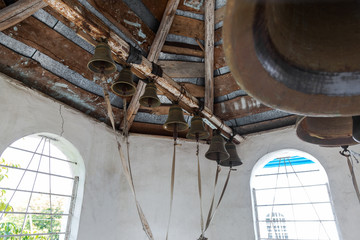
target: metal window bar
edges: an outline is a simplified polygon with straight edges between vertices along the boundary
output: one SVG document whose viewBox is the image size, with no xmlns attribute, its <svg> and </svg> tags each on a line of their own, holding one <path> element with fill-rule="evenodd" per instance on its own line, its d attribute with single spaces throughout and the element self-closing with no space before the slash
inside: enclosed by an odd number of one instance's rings
<svg viewBox="0 0 360 240">
<path fill-rule="evenodd" d="M 311 170 L 301 171 L 295 172 L 279 173 L 266 174 L 256 175 L 254 176 L 256 177 L 271 176 L 277 175 L 292 174 L 306 173 L 311 172 L 317 172 L 320 170 L 318 169 L 315 169 Z"/>
<path fill-rule="evenodd" d="M 11 146 L 7 147 L 10 148 L 21 151 L 31 153 L 37 155 L 39 155 L 45 157 L 49 157 L 53 159 L 66 162 L 74 164 L 78 165 L 77 164 L 77 162 L 72 161 L 60 158 L 54 157 L 55 156 L 51 156 L 44 154 L 42 154 L 28 150 L 15 147 Z"/>
<path fill-rule="evenodd" d="M 50 213 L 52 214 L 52 197 L 51 192 L 52 194 L 51 185 L 51 156 L 50 158 L 51 154 L 51 143 L 49 138 L 48 140 L 49 154 L 48 158 L 49 162 L 48 161 L 49 169 L 49 190 L 50 196 L 49 194 L 50 206 Z M 53 232 L 53 215 L 52 215 L 51 215 L 50 232 Z M 50 240 L 52 240 L 53 235 L 51 235 L 50 238 Z"/>
<path fill-rule="evenodd" d="M 75 204 L 77 196 L 79 180 L 79 178 L 80 177 L 76 176 L 74 181 L 73 188 L 71 203 L 70 204 L 69 215 L 66 228 L 66 232 L 65 239 L 68 240 L 69 240 L 71 231 L 72 219 L 72 218 L 74 214 Z"/>
<path fill-rule="evenodd" d="M 70 214 L 60 213 L 62 214 L 58 213 L 59 214 L 55 213 L 48 213 L 32 212 L 18 212 L 0 211 L 1 213 L 8 214 L 21 214 L 26 215 L 24 214 L 33 215 L 38 215 L 55 216 L 70 216 Z"/>
<path fill-rule="evenodd" d="M 22 238 L 20 237 L 31 236 L 41 236 L 58 235 L 63 235 L 67 233 L 64 232 L 56 232 L 52 233 L 44 233 L 28 234 L 22 234 L 6 235 L 0 235 L 0 239 L 3 238 L 15 237 L 19 237 Z"/>
<path fill-rule="evenodd" d="M 330 219 L 312 220 L 289 220 L 283 219 L 285 220 L 281 220 L 281 222 L 335 222 L 335 221 L 333 218 L 332 220 Z M 258 220 L 258 222 L 262 222 L 266 223 L 268 221 L 264 220 Z M 279 222 L 277 221 L 272 221 L 275 222 Z"/>
<path fill-rule="evenodd" d="M 298 188 L 307 188 L 321 186 L 325 186 L 328 184 L 313 184 L 315 185 L 310 185 L 298 186 L 294 186 L 280 187 L 274 188 L 276 187 L 266 188 L 258 188 L 254 190 L 256 191 L 270 190 L 279 189 L 283 189 Z"/>
<path fill-rule="evenodd" d="M 0 164 L 0 167 L 2 167 L 14 169 L 22 170 L 26 172 L 33 172 L 37 174 L 39 173 L 42 174 L 49 175 L 57 177 L 69 179 L 74 180 L 74 178 L 73 177 L 63 176 L 65 175 L 52 174 L 45 172 L 34 170 L 29 169 L 25 168 L 22 168 L 10 166 Z"/>
<path fill-rule="evenodd" d="M 32 192 L 38 194 L 49 195 L 63 197 L 72 197 L 72 195 L 59 194 L 53 193 L 41 192 L 28 190 L 16 189 L 10 188 L 0 187 L 0 190 L 13 191 L 14 191 L 31 193 Z"/>
</svg>

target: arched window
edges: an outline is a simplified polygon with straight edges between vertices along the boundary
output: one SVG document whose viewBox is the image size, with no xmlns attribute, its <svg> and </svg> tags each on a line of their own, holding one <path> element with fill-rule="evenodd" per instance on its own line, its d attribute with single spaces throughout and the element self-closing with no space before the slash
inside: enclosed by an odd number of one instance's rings
<svg viewBox="0 0 360 240">
<path fill-rule="evenodd" d="M 82 167 L 83 163 L 79 153 L 70 143 L 63 138 L 55 135 L 45 133 L 28 136 L 20 139 L 11 144 L 2 154 L 0 160 L 0 239 L 76 239 L 78 225 L 82 199 L 82 190 L 79 192 L 79 179 L 84 177 L 84 172 Z M 82 179 L 80 185 L 83 185 L 84 180 Z"/>
<path fill-rule="evenodd" d="M 255 230 L 257 240 L 268 239 L 327 239 L 336 240 L 340 238 L 330 192 L 327 175 L 320 163 L 312 155 L 296 150 L 290 149 L 286 149 L 267 154 L 259 160 L 253 169 L 250 182 L 252 194 L 253 211 Z"/>
</svg>

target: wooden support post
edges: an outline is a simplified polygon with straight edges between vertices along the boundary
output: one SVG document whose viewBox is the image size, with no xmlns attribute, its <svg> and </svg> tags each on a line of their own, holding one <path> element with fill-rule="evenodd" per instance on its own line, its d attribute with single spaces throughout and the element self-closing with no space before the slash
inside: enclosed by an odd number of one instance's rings
<svg viewBox="0 0 360 240">
<path fill-rule="evenodd" d="M 99 19 L 86 9 L 76 0 L 44 0 L 47 4 L 81 29 L 87 32 L 93 39 L 108 38 L 108 43 L 114 54 L 124 61 L 129 57 L 129 45 Z M 199 101 L 187 91 L 183 91 L 184 89 L 170 77 L 165 72 L 161 77 L 152 73 L 152 63 L 146 58 L 142 56 L 140 64 L 132 64 L 133 69 L 134 68 L 142 74 L 149 78 L 154 79 L 155 83 L 164 91 L 165 91 L 167 96 L 174 100 L 179 98 L 181 96 L 180 101 L 180 105 L 188 111 L 192 111 L 199 108 Z M 224 124 L 222 120 L 215 116 L 209 108 L 205 106 L 201 113 L 210 123 L 221 129 L 223 134 L 228 137 L 232 135 L 232 129 L 225 124 Z M 239 135 L 235 135 L 233 139 L 235 143 L 241 143 L 244 139 Z"/>
<path fill-rule="evenodd" d="M 34 13 L 40 9 L 46 6 L 47 6 L 47 4 L 41 0 L 20 0 L 0 10 L 0 31 L 2 31 L 10 27 L 11 27 L 25 19 L 29 17 Z"/>
<path fill-rule="evenodd" d="M 159 55 L 164 44 L 169 31 L 173 21 L 177 8 L 179 4 L 180 0 L 169 0 L 163 15 L 159 28 L 157 32 L 154 40 L 151 46 L 149 54 L 147 58 L 150 62 L 157 62 Z M 123 131 L 129 131 L 140 106 L 139 99 L 143 94 L 145 90 L 145 84 L 143 81 L 139 81 L 136 91 L 129 105 L 127 112 L 126 118 L 127 124 L 123 123 L 122 126 L 126 126 L 128 128 Z"/>
<path fill-rule="evenodd" d="M 213 112 L 214 98 L 214 78 L 213 74 L 214 70 L 214 27 L 215 29 L 214 20 L 214 16 L 215 0 L 206 0 L 205 3 L 205 19 L 204 17 L 205 25 L 205 106 L 209 108 Z"/>
</svg>

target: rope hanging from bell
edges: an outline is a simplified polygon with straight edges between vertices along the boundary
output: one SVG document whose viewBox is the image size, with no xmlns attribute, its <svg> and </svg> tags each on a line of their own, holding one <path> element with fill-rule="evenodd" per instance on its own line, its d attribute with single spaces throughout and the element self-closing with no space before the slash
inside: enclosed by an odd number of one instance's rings
<svg viewBox="0 0 360 240">
<path fill-rule="evenodd" d="M 347 158 L 347 162 L 352 179 L 353 185 L 358 199 L 360 204 L 360 192 L 358 184 L 356 178 L 353 165 L 354 159 L 359 163 L 358 159 L 355 156 L 354 152 L 348 150 L 348 146 L 341 146 L 343 150 L 341 151 L 339 151 L 339 153 Z"/>
</svg>

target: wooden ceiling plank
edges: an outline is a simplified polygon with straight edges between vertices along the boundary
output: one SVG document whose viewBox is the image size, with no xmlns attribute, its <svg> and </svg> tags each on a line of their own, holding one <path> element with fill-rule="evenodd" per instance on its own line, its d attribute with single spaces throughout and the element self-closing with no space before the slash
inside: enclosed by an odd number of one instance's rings
<svg viewBox="0 0 360 240">
<path fill-rule="evenodd" d="M 205 24 L 205 62 L 204 66 L 205 74 L 205 99 L 204 103 L 206 107 L 210 109 L 210 111 L 214 111 L 214 53 L 214 18 L 215 0 L 206 0 L 205 3 L 205 14 L 204 18 Z"/>
<path fill-rule="evenodd" d="M 74 85 L 64 79 L 53 74 L 45 69 L 36 61 L 21 55 L 11 50 L 0 44 L 0 72 L 1 72 L 15 79 L 20 81 L 27 86 L 37 90 L 84 113 L 85 114 L 99 120 L 99 121 L 106 122 L 110 125 L 105 109 L 103 98 L 95 94 L 93 94 Z M 116 125 L 120 124 L 120 120 L 122 115 L 122 110 L 114 106 L 115 119 Z"/>
<path fill-rule="evenodd" d="M 204 63 L 194 62 L 174 61 L 159 61 L 158 64 L 162 67 L 164 72 L 173 78 L 193 78 L 204 77 L 205 66 Z"/>
<path fill-rule="evenodd" d="M 126 60 L 129 55 L 129 45 L 114 32 L 111 29 L 104 27 L 102 21 L 85 9 L 75 0 L 44 0 L 47 4 L 57 11 L 69 20 L 84 30 L 95 39 L 108 38 L 108 43 L 113 52 L 120 58 Z M 152 71 L 152 63 L 142 55 L 140 64 L 131 64 L 138 71 L 149 78 L 154 79 L 157 84 L 163 89 L 166 90 L 167 96 L 174 100 L 179 98 L 181 95 L 180 104 L 186 110 L 191 112 L 195 109 L 199 109 L 199 103 L 197 99 L 192 96 L 186 91 L 184 92 L 181 86 L 165 73 L 161 76 L 155 75 Z M 221 119 L 217 117 L 205 106 L 201 113 L 211 124 L 222 130 L 223 134 L 228 137 L 232 135 L 232 129 L 224 123 Z M 238 143 L 244 141 L 244 138 L 239 135 L 234 135 L 233 142 Z"/>
<path fill-rule="evenodd" d="M 219 42 L 222 38 L 222 32 L 223 28 L 221 27 L 215 30 L 214 42 Z"/>
<path fill-rule="evenodd" d="M 33 14 L 40 9 L 46 7 L 47 5 L 46 3 L 41 0 L 20 0 L 0 10 L 0 31 L 2 31 L 10 27 L 11 27 L 27 18 Z"/>
<path fill-rule="evenodd" d="M 154 40 L 151 46 L 149 54 L 147 58 L 150 62 L 157 62 L 162 48 L 164 44 L 175 15 L 180 0 L 169 0 L 168 2 L 159 27 Z M 127 121 L 125 125 L 125 121 L 123 125 L 128 128 L 123 130 L 127 131 L 130 129 L 138 110 L 140 106 L 139 99 L 143 94 L 145 90 L 145 85 L 146 85 L 143 81 L 139 81 L 136 91 L 131 101 L 127 110 L 126 121 Z"/>
<path fill-rule="evenodd" d="M 67 66 L 71 69 L 77 72 L 89 80 L 93 79 L 93 74 L 88 70 L 87 65 L 92 56 L 92 55 L 62 35 L 52 29 L 45 24 L 33 17 L 29 17 L 16 25 L 16 28 L 10 28 L 3 31 L 6 34 L 17 40 L 18 40 L 38 50 L 53 59 Z"/>
<path fill-rule="evenodd" d="M 224 6 L 220 8 L 215 11 L 215 24 L 219 23 L 219 22 L 223 21 L 226 13 L 226 6 Z"/>
<path fill-rule="evenodd" d="M 214 68 L 217 69 L 227 66 L 226 60 L 225 58 L 225 54 L 223 50 L 223 45 L 219 45 L 215 47 L 214 52 L 215 61 L 214 64 Z"/>
<path fill-rule="evenodd" d="M 203 58 L 204 56 L 204 51 L 200 50 L 193 49 L 180 47 L 165 45 L 164 45 L 162 49 L 162 52 L 167 53 L 169 53 L 181 55 L 186 55 L 199 57 Z"/>
<path fill-rule="evenodd" d="M 174 18 L 173 23 L 170 29 L 169 34 L 171 34 L 183 36 L 193 38 L 197 38 L 201 40 L 205 39 L 204 21 L 199 20 L 183 16 L 176 15 Z"/>
<path fill-rule="evenodd" d="M 226 95 L 230 93 L 241 89 L 239 85 L 238 85 L 236 81 L 233 77 L 231 73 L 227 73 L 227 74 L 220 75 L 214 78 L 215 90 L 215 97 L 218 97 Z"/>
<path fill-rule="evenodd" d="M 262 104 L 253 98 L 249 96 L 241 96 L 230 100 L 215 104 L 214 109 L 214 114 L 218 116 L 221 116 L 221 119 L 225 121 L 229 120 L 243 117 L 263 112 L 272 110 L 273 109 Z"/>
</svg>

